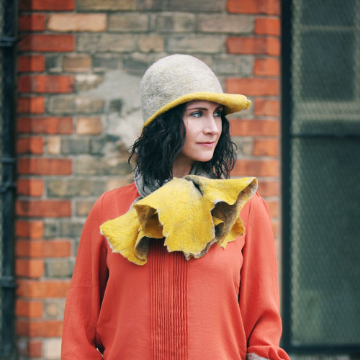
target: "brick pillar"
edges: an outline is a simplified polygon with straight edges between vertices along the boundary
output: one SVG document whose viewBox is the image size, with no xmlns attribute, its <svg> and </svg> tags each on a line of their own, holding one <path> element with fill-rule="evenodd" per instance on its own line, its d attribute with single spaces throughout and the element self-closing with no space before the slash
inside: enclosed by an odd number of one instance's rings
<svg viewBox="0 0 360 360">
<path fill-rule="evenodd" d="M 73 239 L 49 235 L 49 220 L 67 218 L 72 214 L 71 200 L 55 198 L 46 192 L 47 179 L 61 179 L 73 173 L 73 162 L 70 157 L 64 156 L 54 149 L 54 140 L 62 135 L 73 133 L 73 117 L 52 116 L 48 111 L 48 103 L 51 96 L 58 94 L 72 94 L 74 90 L 74 76 L 69 74 L 51 75 L 46 69 L 47 53 L 66 53 L 74 50 L 75 40 L 73 35 L 51 34 L 46 31 L 47 11 L 68 11 L 74 9 L 74 0 L 54 1 L 35 1 L 19 1 L 19 37 L 18 75 L 17 136 L 16 149 L 18 157 L 18 167 L 16 214 L 16 274 L 18 281 L 16 308 L 16 329 L 18 337 L 18 350 L 21 359 L 36 358 L 43 358 L 45 350 L 58 355 L 62 328 L 62 311 L 66 294 L 69 287 L 73 261 L 70 257 L 72 253 Z"/>
<path fill-rule="evenodd" d="M 245 34 L 241 36 L 227 36 L 227 52 L 249 58 L 252 70 L 248 77 L 227 77 L 226 82 L 226 88 L 227 92 L 241 93 L 248 96 L 253 102 L 252 107 L 245 112 L 240 113 L 240 117 L 234 118 L 231 123 L 231 133 L 235 142 L 239 142 L 243 150 L 243 156 L 238 161 L 232 175 L 243 176 L 257 176 L 259 180 L 259 192 L 268 203 L 272 220 L 273 231 L 276 239 L 279 257 L 279 207 L 280 185 L 280 80 L 280 17 L 280 0 L 228 0 L 227 5 L 228 13 L 239 14 L 253 18 L 254 22 L 254 29 L 251 35 Z"/>
</svg>

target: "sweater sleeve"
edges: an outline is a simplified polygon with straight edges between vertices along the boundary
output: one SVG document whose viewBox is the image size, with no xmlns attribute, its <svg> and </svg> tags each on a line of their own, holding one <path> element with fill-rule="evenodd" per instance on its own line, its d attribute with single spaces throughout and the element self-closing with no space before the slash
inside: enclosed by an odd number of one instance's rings
<svg viewBox="0 0 360 360">
<path fill-rule="evenodd" d="M 243 250 L 243 257 L 244 261 L 241 273 L 240 298 L 240 310 L 242 315 L 247 341 L 247 360 L 265 360 L 263 358 L 273 360 L 290 360 L 285 351 L 279 347 L 279 343 L 282 330 L 280 315 L 277 263 L 276 258 L 275 245 L 272 231 L 269 211 L 266 202 L 256 193 L 249 204 L 249 210 L 246 227 L 245 244 Z"/>
<path fill-rule="evenodd" d="M 95 360 L 102 359 L 102 355 L 96 348 L 101 348 L 101 344 L 96 344 L 96 326 L 102 299 L 105 289 L 108 276 L 108 271 L 106 263 L 107 244 L 105 238 L 100 235 L 99 227 L 101 224 L 101 205 L 104 195 L 97 200 L 86 221 L 81 236 L 75 266 L 70 288 L 68 293 L 66 302 L 63 326 L 62 346 L 61 359 L 82 360 Z"/>
</svg>

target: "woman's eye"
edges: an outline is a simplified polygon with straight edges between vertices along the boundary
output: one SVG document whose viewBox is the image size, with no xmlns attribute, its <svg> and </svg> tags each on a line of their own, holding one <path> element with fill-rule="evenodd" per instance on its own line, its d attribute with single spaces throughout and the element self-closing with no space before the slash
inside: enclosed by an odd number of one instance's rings
<svg viewBox="0 0 360 360">
<path fill-rule="evenodd" d="M 221 117 L 222 110 L 218 110 L 220 111 L 216 111 L 214 114 L 214 117 Z"/>
<path fill-rule="evenodd" d="M 191 113 L 190 116 L 197 117 L 201 117 L 202 116 L 202 112 L 201 111 L 198 111 Z"/>
</svg>

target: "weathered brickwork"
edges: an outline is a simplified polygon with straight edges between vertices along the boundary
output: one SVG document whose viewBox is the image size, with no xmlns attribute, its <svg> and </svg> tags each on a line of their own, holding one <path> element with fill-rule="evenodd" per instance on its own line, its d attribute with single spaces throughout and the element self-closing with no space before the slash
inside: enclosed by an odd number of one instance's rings
<svg viewBox="0 0 360 360">
<path fill-rule="evenodd" d="M 275 237 L 279 249 L 280 143 L 280 85 L 279 81 L 280 29 L 280 0 L 274 0 L 60 0 L 19 0 L 19 15 L 17 132 L 16 149 L 18 157 L 18 172 L 15 233 L 16 239 L 16 256 L 15 269 L 18 281 L 16 309 L 19 360 L 34 358 L 45 360 L 60 360 L 61 334 L 65 300 L 73 270 L 79 239 L 86 217 L 97 198 L 104 192 L 130 183 L 133 177 L 126 150 L 140 133 L 142 125 L 139 92 L 141 77 L 149 65 L 167 54 L 182 53 L 195 55 L 211 67 L 218 76 L 225 91 L 246 94 L 254 102 L 249 110 L 231 116 L 231 135 L 238 148 L 238 159 L 231 176 L 257 176 L 259 180 L 259 192 L 268 201 Z"/>
</svg>

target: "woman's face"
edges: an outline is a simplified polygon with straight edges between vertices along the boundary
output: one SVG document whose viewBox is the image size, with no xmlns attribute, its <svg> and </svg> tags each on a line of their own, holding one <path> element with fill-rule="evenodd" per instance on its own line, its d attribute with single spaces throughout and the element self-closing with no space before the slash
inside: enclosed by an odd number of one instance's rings
<svg viewBox="0 0 360 360">
<path fill-rule="evenodd" d="M 213 102 L 197 100 L 186 103 L 185 113 L 183 119 L 186 131 L 186 137 L 184 145 L 179 155 L 192 161 L 193 164 L 196 161 L 206 162 L 212 159 L 214 152 L 222 131 L 222 125 L 221 114 L 223 110 L 223 106 Z"/>
</svg>

